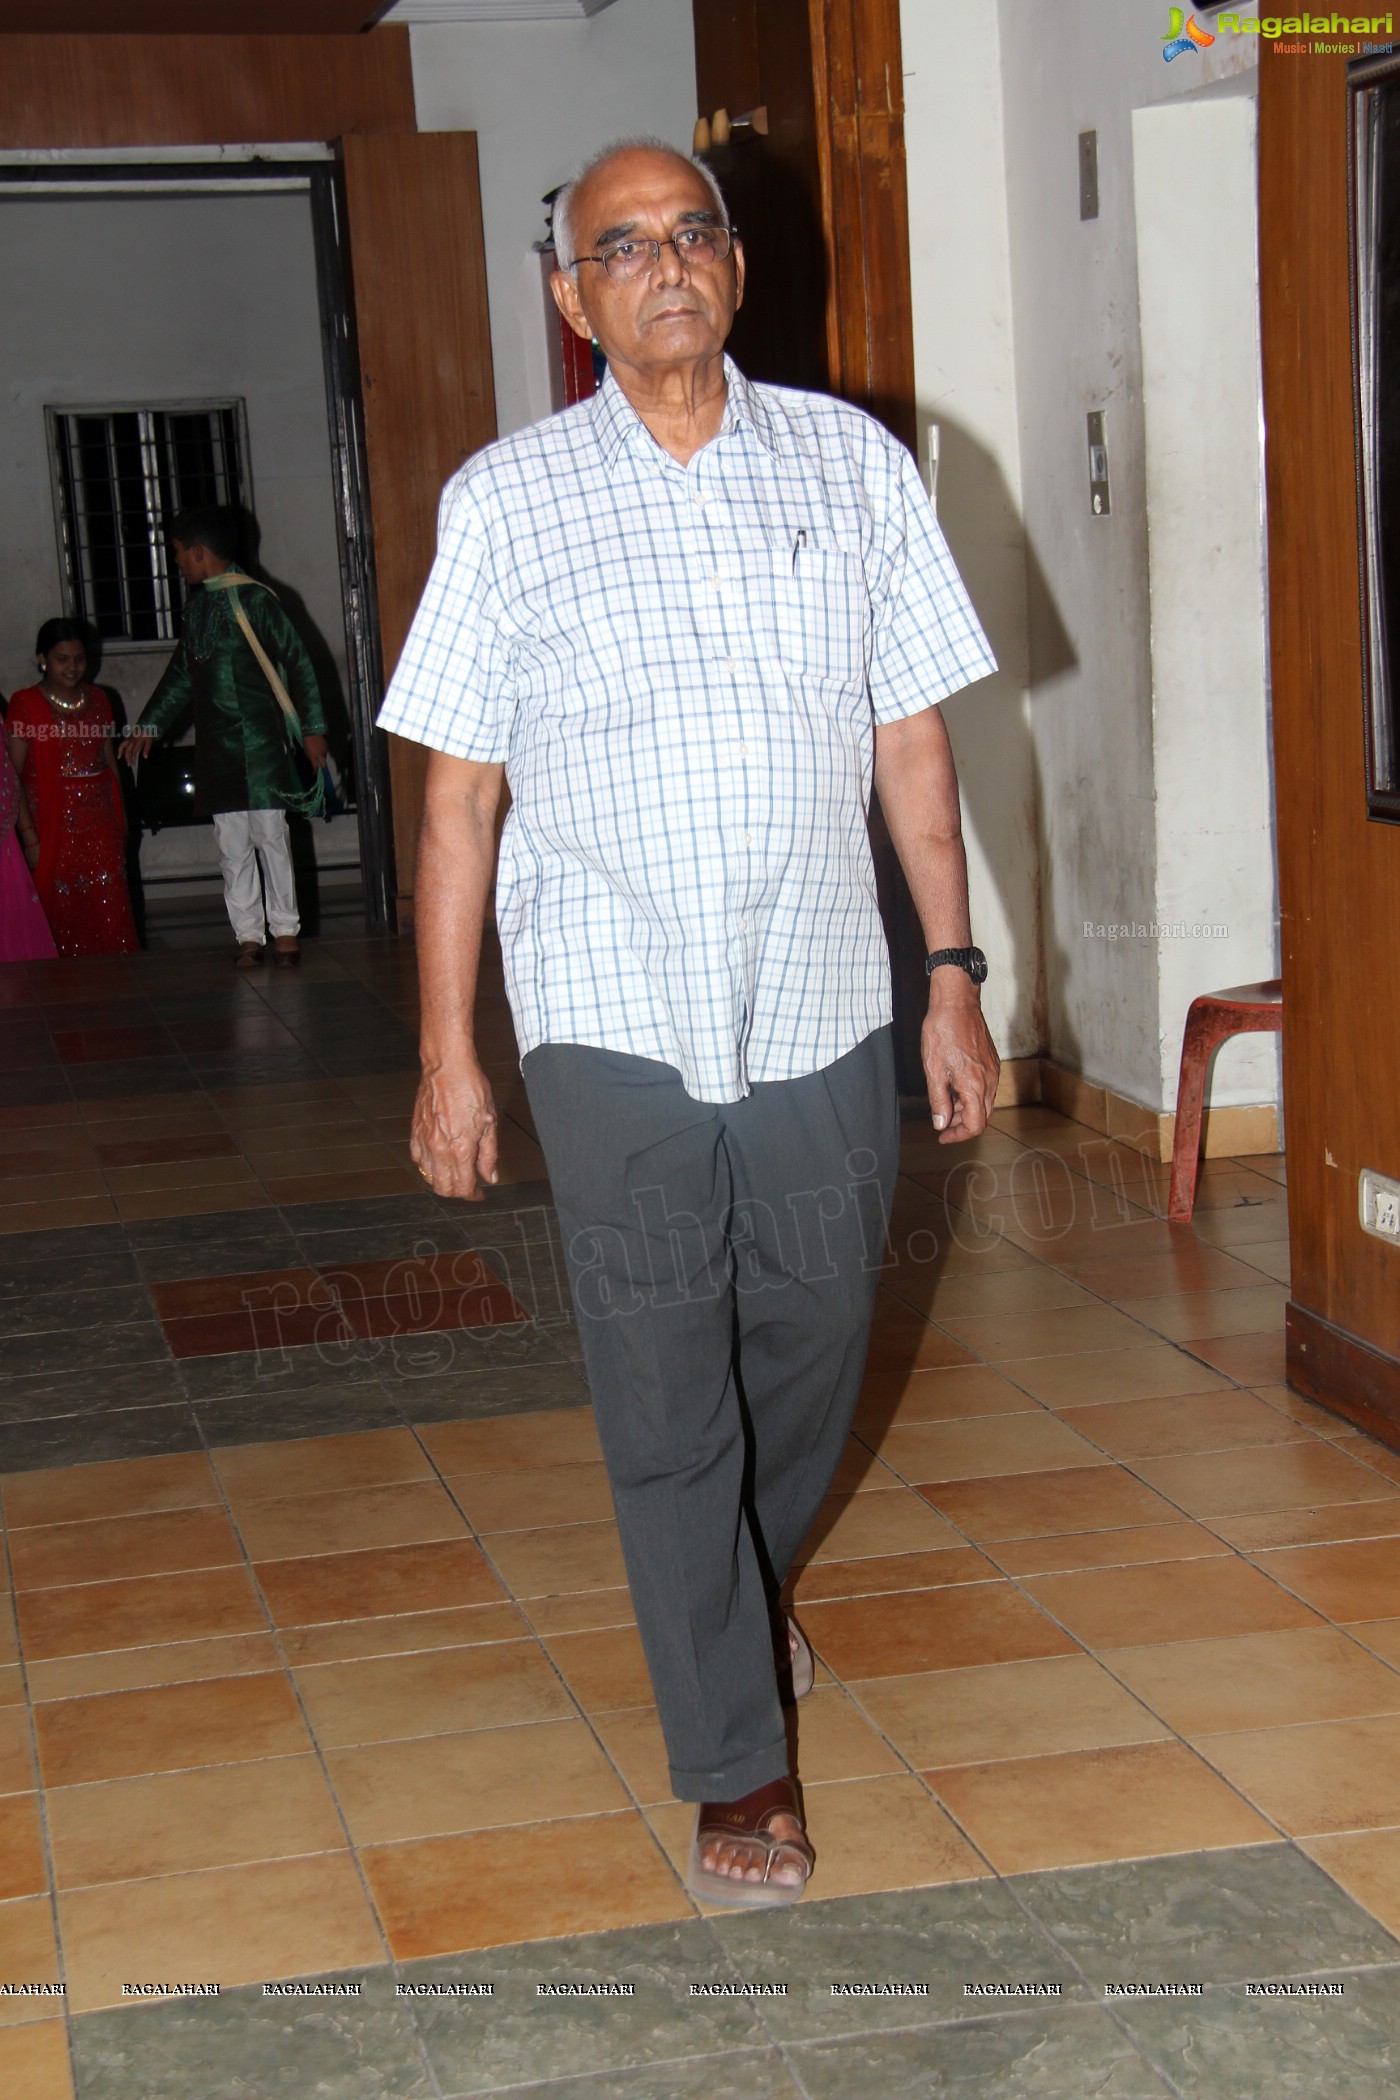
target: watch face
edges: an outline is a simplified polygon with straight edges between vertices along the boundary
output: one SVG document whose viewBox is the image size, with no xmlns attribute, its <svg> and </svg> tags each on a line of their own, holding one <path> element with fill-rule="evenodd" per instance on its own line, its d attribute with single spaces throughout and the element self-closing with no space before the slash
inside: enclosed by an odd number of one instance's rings
<svg viewBox="0 0 1400 2100">
<path fill-rule="evenodd" d="M 979 985 L 987 980 L 988 973 L 988 963 L 985 954 L 979 949 L 974 947 L 968 951 L 968 973 L 972 980 Z"/>
</svg>

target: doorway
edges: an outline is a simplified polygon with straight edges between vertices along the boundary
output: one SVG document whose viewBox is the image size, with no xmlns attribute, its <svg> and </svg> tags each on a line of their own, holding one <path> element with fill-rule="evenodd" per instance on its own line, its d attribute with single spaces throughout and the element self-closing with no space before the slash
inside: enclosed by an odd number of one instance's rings
<svg viewBox="0 0 1400 2100">
<path fill-rule="evenodd" d="M 102 639 L 101 679 L 133 721 L 148 698 L 178 638 L 181 599 L 164 554 L 166 513 L 189 501 L 230 501 L 251 519 L 247 564 L 274 588 L 308 646 L 330 719 L 336 814 L 324 825 L 295 820 L 295 851 L 310 913 L 378 930 L 389 923 L 394 885 L 384 744 L 372 728 L 382 677 L 337 170 L 330 148 L 198 150 L 151 156 L 47 155 L 0 168 L 0 247 L 10 285 L 27 287 L 2 324 L 11 385 L 1 414 L 12 470 L 0 520 L 11 584 L 0 620 L 0 642 L 10 683 L 24 683 L 38 621 L 60 611 L 89 621 Z M 172 933 L 220 894 L 211 827 L 180 822 L 181 762 L 168 753 L 165 783 L 146 779 L 140 873 L 152 928 Z"/>
</svg>

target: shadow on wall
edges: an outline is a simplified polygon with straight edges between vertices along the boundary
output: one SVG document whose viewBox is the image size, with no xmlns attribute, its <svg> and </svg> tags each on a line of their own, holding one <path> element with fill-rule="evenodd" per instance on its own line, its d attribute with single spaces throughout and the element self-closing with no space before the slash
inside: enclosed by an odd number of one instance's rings
<svg viewBox="0 0 1400 2100">
<path fill-rule="evenodd" d="M 1076 666 L 1078 657 L 999 461 L 986 445 L 940 407 L 936 412 L 921 403 L 918 410 L 919 456 L 925 457 L 930 423 L 939 426 L 937 501 L 940 523 L 997 658 L 999 673 L 945 703 L 944 711 L 954 743 L 967 828 L 980 844 L 996 888 L 1013 953 L 992 963 L 1018 990 L 1004 1033 L 1014 1055 L 1029 1055 L 1049 1049 L 1048 986 L 1065 978 L 1071 961 L 1054 936 L 1053 884 L 1039 764 L 1023 694 Z M 1062 1034 L 1055 1047 L 1058 1059 L 1074 1064 L 1080 1045 Z"/>
</svg>

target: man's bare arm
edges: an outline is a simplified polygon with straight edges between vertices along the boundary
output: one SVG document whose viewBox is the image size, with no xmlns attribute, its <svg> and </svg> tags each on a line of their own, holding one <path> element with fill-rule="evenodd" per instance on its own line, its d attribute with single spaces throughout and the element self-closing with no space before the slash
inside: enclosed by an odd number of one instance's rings
<svg viewBox="0 0 1400 2100">
<path fill-rule="evenodd" d="M 429 760 L 415 884 L 415 927 L 420 986 L 420 1051 L 422 1076 L 413 1114 L 409 1152 L 437 1194 L 478 1201 L 497 1176 L 497 1121 L 491 1087 L 476 1055 L 473 1018 L 484 920 L 496 858 L 495 824 L 504 768 L 432 753 Z"/>
<path fill-rule="evenodd" d="M 937 706 L 876 729 L 875 783 L 881 808 L 922 924 L 927 950 L 971 945 L 966 863 L 955 764 L 941 712 Z M 979 989 L 961 968 L 946 965 L 933 972 L 922 1034 L 922 1054 L 934 1124 L 944 1144 L 976 1136 L 985 1128 L 995 1097 L 1000 1064 L 981 1012 Z"/>
</svg>

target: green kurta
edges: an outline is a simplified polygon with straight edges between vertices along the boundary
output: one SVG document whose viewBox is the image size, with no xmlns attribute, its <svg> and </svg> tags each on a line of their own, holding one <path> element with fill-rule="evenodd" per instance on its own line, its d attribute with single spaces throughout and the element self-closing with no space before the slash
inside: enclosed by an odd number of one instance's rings
<svg viewBox="0 0 1400 2100">
<path fill-rule="evenodd" d="M 194 709 L 197 808 L 204 816 L 251 809 L 284 809 L 304 796 L 287 718 L 235 617 L 235 598 L 279 674 L 298 715 L 300 735 L 326 735 L 326 723 L 315 676 L 306 648 L 271 590 L 235 568 L 227 573 L 240 576 L 237 586 L 195 589 L 186 607 L 181 642 L 135 727 L 159 739 L 167 734 L 188 706 Z"/>
</svg>

